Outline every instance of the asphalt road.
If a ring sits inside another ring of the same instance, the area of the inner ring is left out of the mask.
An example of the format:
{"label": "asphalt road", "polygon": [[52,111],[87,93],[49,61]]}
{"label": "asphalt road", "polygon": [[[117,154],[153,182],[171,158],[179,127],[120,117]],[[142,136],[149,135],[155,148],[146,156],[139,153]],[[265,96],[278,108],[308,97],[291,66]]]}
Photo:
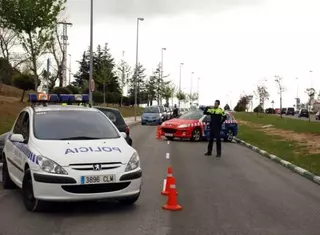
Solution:
{"label": "asphalt road", "polygon": [[[320,187],[313,183],[239,145],[232,143],[224,143],[222,160],[202,155],[206,149],[206,143],[192,143],[184,141],[173,141],[155,140],[156,128],[138,125],[132,128],[132,134],[134,145],[140,153],[144,180],[142,196],[134,207],[121,207],[114,203],[82,203],[53,205],[49,212],[43,213],[32,213],[26,212],[22,204],[19,191],[4,191],[0,188],[0,235],[83,235],[100,235],[104,234],[121,235],[222,235],[318,235],[320,230]],[[168,165],[172,165],[178,192],[178,202],[183,206],[183,210],[178,212],[165,211],[161,209],[167,198],[160,195],[163,186],[163,182]]]}

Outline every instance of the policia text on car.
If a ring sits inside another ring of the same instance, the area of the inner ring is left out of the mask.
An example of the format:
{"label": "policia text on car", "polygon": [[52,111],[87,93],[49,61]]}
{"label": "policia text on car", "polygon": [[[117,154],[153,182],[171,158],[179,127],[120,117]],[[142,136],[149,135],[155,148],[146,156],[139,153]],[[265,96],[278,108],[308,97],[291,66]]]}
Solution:
{"label": "policia text on car", "polygon": [[216,139],[216,149],[217,153],[216,157],[221,157],[221,139],[220,135],[221,127],[225,120],[226,120],[226,116],[224,110],[219,107],[221,101],[217,100],[216,99],[214,107],[206,107],[204,110],[204,114],[209,115],[210,115],[210,133],[208,146],[207,153],[206,151],[205,155],[209,156],[212,154],[213,144],[213,140]]}

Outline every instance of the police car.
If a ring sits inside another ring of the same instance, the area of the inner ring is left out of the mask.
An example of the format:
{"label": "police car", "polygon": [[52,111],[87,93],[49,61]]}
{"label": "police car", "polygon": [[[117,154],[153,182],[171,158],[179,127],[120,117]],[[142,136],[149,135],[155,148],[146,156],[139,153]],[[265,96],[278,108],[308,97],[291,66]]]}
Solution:
{"label": "police car", "polygon": [[33,104],[23,109],[16,120],[6,139],[2,156],[3,162],[3,189],[11,189],[17,186],[22,189],[22,198],[27,211],[39,211],[47,201],[72,201],[110,199],[116,199],[123,204],[134,204],[139,197],[141,189],[142,179],[139,156],[136,150],[129,146],[125,140],[126,134],[120,133],[111,121],[101,111],[87,106],[73,105],[62,106],[58,102],[66,103],[77,102],[87,103],[89,95],[64,95],[30,94],[29,99]]}

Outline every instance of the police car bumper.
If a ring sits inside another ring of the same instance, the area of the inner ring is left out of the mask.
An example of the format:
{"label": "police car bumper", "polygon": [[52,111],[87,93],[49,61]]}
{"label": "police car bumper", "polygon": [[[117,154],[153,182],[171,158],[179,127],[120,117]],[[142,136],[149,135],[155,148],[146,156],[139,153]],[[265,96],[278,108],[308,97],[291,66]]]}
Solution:
{"label": "police car bumper", "polygon": [[[140,193],[142,182],[142,172],[140,168],[130,172],[124,172],[120,173],[109,171],[100,171],[99,173],[84,171],[79,171],[73,174],[70,174],[66,176],[59,175],[45,174],[35,171],[33,174],[33,186],[35,198],[46,201],[76,201],[91,200],[114,199],[133,196]],[[103,181],[104,178],[112,182],[103,182],[99,183],[85,182],[82,177],[94,177],[92,176],[98,177]],[[69,168],[67,171],[71,171]]]}

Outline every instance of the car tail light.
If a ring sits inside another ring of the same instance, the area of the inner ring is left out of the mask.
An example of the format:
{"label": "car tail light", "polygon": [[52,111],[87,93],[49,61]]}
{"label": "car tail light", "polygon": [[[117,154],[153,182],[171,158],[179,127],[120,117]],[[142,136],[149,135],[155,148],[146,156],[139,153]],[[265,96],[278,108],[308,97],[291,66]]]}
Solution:
{"label": "car tail light", "polygon": [[126,127],[125,132],[128,136],[130,133],[130,129],[127,125]]}

